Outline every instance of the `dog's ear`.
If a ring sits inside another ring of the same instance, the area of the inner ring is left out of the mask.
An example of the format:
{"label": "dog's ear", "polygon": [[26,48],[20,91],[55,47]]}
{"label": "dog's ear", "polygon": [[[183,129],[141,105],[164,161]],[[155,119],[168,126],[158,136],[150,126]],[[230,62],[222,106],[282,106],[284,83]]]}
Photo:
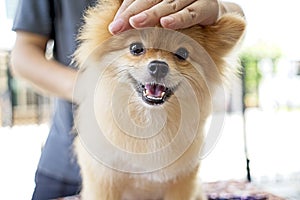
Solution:
{"label": "dog's ear", "polygon": [[244,34],[245,28],[246,26],[245,19],[239,15],[235,14],[226,14],[220,18],[214,25],[208,26],[203,29],[205,38],[204,44],[202,44],[211,56],[215,55],[219,57],[224,57],[228,55],[237,45],[240,41]]}
{"label": "dog's ear", "polygon": [[228,76],[227,72],[232,70],[236,71],[233,68],[237,66],[237,57],[235,49],[239,46],[240,43],[243,38],[246,27],[245,19],[241,16],[236,14],[226,14],[217,21],[214,25],[206,27],[204,33],[206,38],[203,45],[206,50],[210,55],[214,61],[219,71],[219,73],[226,77]]}
{"label": "dog's ear", "polygon": [[241,16],[237,14],[229,13],[222,16],[215,24],[208,26],[194,26],[190,28],[180,31],[184,33],[191,37],[204,47],[204,48],[209,54],[214,61],[217,66],[220,73],[223,74],[226,69],[225,69],[224,65],[226,65],[227,60],[226,58],[232,53],[234,49],[240,42],[243,37],[245,31],[246,25],[245,19]]}
{"label": "dog's ear", "polygon": [[79,43],[79,48],[75,51],[74,55],[75,61],[79,66],[83,64],[88,56],[101,44],[112,36],[108,29],[109,24],[113,21],[115,14],[121,3],[121,1],[111,1],[113,2],[105,1],[99,1],[97,5],[88,9],[84,16],[84,26],[80,29],[79,34],[77,39]]}

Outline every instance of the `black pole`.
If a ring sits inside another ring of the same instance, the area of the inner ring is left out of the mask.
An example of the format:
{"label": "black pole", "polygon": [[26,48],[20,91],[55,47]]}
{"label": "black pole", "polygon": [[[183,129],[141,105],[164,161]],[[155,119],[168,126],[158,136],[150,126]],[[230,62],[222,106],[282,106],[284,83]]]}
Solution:
{"label": "black pole", "polygon": [[246,74],[245,63],[242,62],[242,97],[242,111],[243,123],[243,127],[244,145],[244,150],[246,161],[247,181],[251,182],[250,164],[250,160],[249,155],[247,141],[247,134],[246,121],[246,117],[245,113],[246,109],[245,97],[246,93],[246,79],[245,81]]}

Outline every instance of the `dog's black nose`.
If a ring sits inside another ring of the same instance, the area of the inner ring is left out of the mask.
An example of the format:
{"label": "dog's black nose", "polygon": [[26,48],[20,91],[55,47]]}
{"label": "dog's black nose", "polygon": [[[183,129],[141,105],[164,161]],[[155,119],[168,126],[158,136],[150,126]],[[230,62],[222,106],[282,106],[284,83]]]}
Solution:
{"label": "dog's black nose", "polygon": [[169,71],[169,67],[167,63],[162,61],[155,60],[155,61],[150,62],[148,66],[148,70],[151,76],[152,76],[159,79],[159,78],[163,78],[167,75]]}

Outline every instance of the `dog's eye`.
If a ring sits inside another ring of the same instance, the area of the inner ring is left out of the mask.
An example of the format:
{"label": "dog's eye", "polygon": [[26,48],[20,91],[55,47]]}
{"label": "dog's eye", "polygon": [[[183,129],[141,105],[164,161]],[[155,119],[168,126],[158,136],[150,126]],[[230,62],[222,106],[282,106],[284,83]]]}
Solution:
{"label": "dog's eye", "polygon": [[185,48],[182,47],[180,48],[175,52],[175,56],[180,60],[186,60],[188,58],[189,54],[188,50]]}
{"label": "dog's eye", "polygon": [[130,46],[130,53],[135,56],[138,56],[145,53],[145,48],[143,44],[139,42],[134,42],[136,43],[132,43]]}

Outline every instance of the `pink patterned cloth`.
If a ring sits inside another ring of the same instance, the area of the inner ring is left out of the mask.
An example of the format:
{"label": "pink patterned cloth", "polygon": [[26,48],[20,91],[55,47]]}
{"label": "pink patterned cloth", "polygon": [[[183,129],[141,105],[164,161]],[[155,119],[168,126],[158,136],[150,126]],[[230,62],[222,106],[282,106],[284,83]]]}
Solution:
{"label": "pink patterned cloth", "polygon": [[[204,188],[203,188],[207,195],[209,199],[232,199],[235,197],[237,200],[238,198],[243,199],[274,200],[284,200],[284,198],[279,197],[269,193],[263,191],[253,185],[253,184],[245,182],[233,181],[220,181],[222,182],[218,182],[204,183]],[[80,196],[72,196],[74,197],[70,197],[60,198],[56,200],[80,200]]]}
{"label": "pink patterned cloth", "polygon": [[284,200],[284,198],[279,197],[262,190],[253,184],[248,182],[232,181],[219,181],[221,182],[216,182],[206,183],[204,184],[203,188],[207,195],[209,199],[242,199],[261,200]]}

